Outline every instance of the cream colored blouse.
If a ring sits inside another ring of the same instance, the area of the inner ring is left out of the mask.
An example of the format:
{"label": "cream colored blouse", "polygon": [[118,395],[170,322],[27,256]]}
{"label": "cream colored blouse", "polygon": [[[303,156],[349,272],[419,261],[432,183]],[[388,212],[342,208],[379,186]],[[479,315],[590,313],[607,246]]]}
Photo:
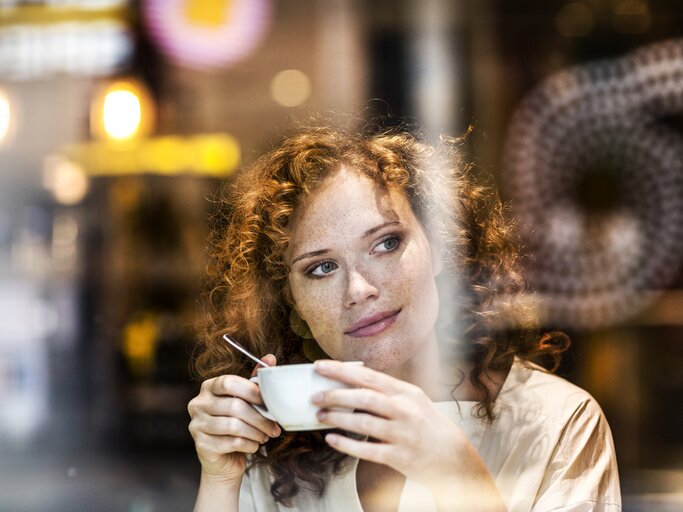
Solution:
{"label": "cream colored blouse", "polygon": [[[494,405],[496,420],[490,425],[472,415],[475,402],[450,402],[440,402],[436,405],[462,429],[487,465],[510,512],[586,512],[590,511],[611,512],[621,511],[619,478],[611,432],[599,405],[587,392],[531,363],[516,358]],[[357,459],[350,459],[343,474],[330,480],[322,498],[304,490],[294,499],[294,507],[284,507],[273,500],[269,490],[271,481],[266,466],[260,465],[249,470],[243,479],[240,497],[240,512],[363,512],[356,488]],[[430,490],[407,479],[400,498],[399,512],[437,512]]]}

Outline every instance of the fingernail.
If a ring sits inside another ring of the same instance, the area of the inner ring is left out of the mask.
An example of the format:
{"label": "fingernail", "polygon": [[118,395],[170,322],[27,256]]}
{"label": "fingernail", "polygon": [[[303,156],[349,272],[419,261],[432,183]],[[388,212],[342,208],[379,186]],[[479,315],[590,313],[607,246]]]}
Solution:
{"label": "fingernail", "polygon": [[324,396],[322,392],[316,392],[316,393],[312,395],[311,399],[314,404],[320,403],[322,401],[323,397]]}
{"label": "fingernail", "polygon": [[270,437],[266,436],[264,436],[264,440],[262,441],[262,445],[263,444],[267,443],[270,439]]}
{"label": "fingernail", "polygon": [[329,362],[325,361],[315,361],[314,366],[316,370],[326,370],[330,368],[330,366]]}
{"label": "fingernail", "polygon": [[322,421],[325,417],[326,415],[326,411],[321,409],[321,410],[318,411],[316,415],[317,415],[318,420]]}
{"label": "fingernail", "polygon": [[276,426],[272,431],[273,437],[277,437],[281,434],[281,430],[279,426]]}

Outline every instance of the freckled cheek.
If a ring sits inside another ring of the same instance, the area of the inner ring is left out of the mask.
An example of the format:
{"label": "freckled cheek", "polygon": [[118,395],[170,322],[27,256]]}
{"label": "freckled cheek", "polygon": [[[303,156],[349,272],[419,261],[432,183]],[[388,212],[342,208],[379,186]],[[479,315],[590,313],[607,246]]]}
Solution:
{"label": "freckled cheek", "polygon": [[404,259],[399,267],[395,268],[388,286],[397,301],[407,306],[416,313],[422,320],[427,321],[438,309],[438,294],[434,277],[431,266],[425,263],[425,256],[421,255],[421,259]]}
{"label": "freckled cheek", "polygon": [[299,313],[308,324],[314,335],[320,335],[329,329],[334,320],[338,318],[338,312],[332,305],[334,299],[328,291],[309,289],[299,290],[299,293],[293,294]]}
{"label": "freckled cheek", "polygon": [[390,269],[385,279],[396,291],[408,292],[412,295],[421,292],[434,278],[430,265],[425,265],[425,260],[428,260],[428,255],[421,254],[417,251],[411,251],[410,253],[406,252],[396,266]]}

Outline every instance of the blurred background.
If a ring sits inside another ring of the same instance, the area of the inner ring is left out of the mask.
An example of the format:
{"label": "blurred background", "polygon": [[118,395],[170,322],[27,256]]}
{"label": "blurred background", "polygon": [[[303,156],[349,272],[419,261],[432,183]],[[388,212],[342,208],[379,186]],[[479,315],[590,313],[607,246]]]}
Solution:
{"label": "blurred background", "polygon": [[371,0],[0,0],[0,511],[191,511],[200,472],[187,427],[186,405],[198,388],[190,372],[211,196],[230,174],[265,150],[291,121],[317,111],[390,116],[387,122],[419,123],[430,139],[475,128],[467,144],[480,170],[493,175],[524,229],[528,278],[542,299],[536,313],[545,327],[565,329],[574,343],[559,373],[590,391],[602,405],[612,427],[620,465],[625,511],[682,510],[683,494],[683,11],[675,0]]}

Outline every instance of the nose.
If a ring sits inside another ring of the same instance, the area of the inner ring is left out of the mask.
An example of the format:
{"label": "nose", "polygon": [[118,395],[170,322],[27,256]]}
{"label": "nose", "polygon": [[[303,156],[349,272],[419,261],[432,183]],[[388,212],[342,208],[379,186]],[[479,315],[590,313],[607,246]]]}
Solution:
{"label": "nose", "polygon": [[354,270],[349,273],[345,299],[345,306],[350,307],[363,302],[366,300],[377,297],[379,292],[377,287],[374,286],[367,277],[357,270]]}

